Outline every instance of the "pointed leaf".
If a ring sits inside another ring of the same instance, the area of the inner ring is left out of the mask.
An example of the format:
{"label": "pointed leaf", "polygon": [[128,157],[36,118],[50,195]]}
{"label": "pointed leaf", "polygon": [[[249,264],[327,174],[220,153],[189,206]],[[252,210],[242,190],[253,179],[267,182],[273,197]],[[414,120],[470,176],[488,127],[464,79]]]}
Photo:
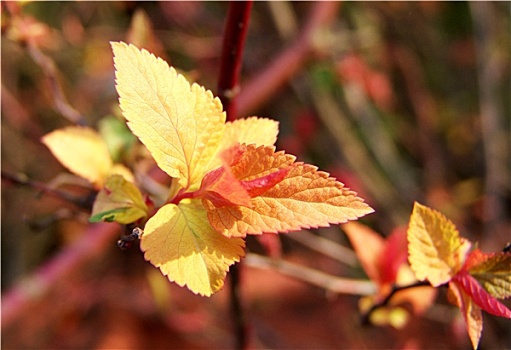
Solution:
{"label": "pointed leaf", "polygon": [[471,244],[467,241],[460,237],[458,232],[453,223],[440,213],[416,202],[411,216],[407,235],[408,237],[408,249],[410,265],[416,276],[421,281],[426,279],[435,287],[445,283],[460,270],[464,262],[466,254],[470,248]]}
{"label": "pointed leaf", "polygon": [[120,106],[131,130],[145,145],[160,168],[172,177],[177,178],[183,188],[198,185],[207,171],[206,166],[217,149],[223,133],[225,117],[220,100],[213,97],[211,92],[196,84],[190,85],[186,79],[165,62],[146,51],[121,42],[112,44],[116,73],[117,90],[120,97]]}
{"label": "pointed leaf", "polygon": [[[305,228],[327,226],[356,219],[373,211],[363,200],[357,197],[355,192],[349,190],[341,183],[330,177],[327,173],[319,171],[313,166],[299,163],[293,165],[286,178],[261,195],[251,199],[252,207],[227,207],[217,208],[207,201],[203,201],[208,211],[208,218],[215,229],[227,236],[243,237],[247,234],[255,234],[283,232]],[[290,167],[295,158],[282,152],[274,153],[274,147],[257,147],[249,145],[241,160],[232,167],[232,171],[236,178],[247,181],[270,174],[285,167]]]}
{"label": "pointed leaf", "polygon": [[483,322],[482,315],[480,307],[475,304],[472,298],[470,298],[458,284],[454,282],[449,282],[449,290],[454,297],[457,305],[460,309],[464,318],[466,326],[467,332],[471,341],[474,350],[477,349],[478,344],[480,339],[483,327]]}
{"label": "pointed leaf", "polygon": [[141,240],[141,248],[145,253],[145,259],[151,262],[154,266],[159,267],[164,275],[181,286],[186,285],[193,293],[209,296],[221,289],[229,266],[239,261],[244,254],[244,240],[237,238],[228,238],[215,231],[209,223],[203,207],[195,200],[184,199],[178,205],[168,204],[159,209],[157,213],[147,222]]}
{"label": "pointed leaf", "polygon": [[51,151],[56,158],[70,171],[88,180],[100,188],[108,175],[112,167],[112,160],[105,142],[97,132],[91,128],[72,126],[57,130],[43,136],[42,141]]}
{"label": "pointed leaf", "polygon": [[452,281],[458,284],[469,297],[482,309],[491,314],[502,317],[511,318],[511,310],[510,310],[487,292],[478,284],[476,279],[471,276],[468,272],[462,271],[453,277]]}
{"label": "pointed leaf", "polygon": [[94,203],[92,213],[89,222],[96,222],[104,221],[111,222],[117,222],[123,224],[127,224],[132,223],[141,218],[147,216],[148,209],[138,188],[132,183],[128,181],[121,175],[112,175],[107,180],[104,186],[98,194]]}
{"label": "pointed leaf", "polygon": [[499,253],[487,254],[483,253],[478,249],[476,249],[470,253],[464,267],[469,273],[472,276],[494,297],[500,299],[506,298],[511,296],[511,253]]}

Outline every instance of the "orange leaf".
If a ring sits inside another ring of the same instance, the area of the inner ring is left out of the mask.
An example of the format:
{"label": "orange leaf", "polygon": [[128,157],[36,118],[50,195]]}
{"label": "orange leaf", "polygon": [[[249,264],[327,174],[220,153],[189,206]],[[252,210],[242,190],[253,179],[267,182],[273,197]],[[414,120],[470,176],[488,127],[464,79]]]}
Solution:
{"label": "orange leaf", "polygon": [[448,282],[461,268],[463,264],[467,253],[471,246],[470,242],[460,237],[458,232],[453,223],[440,213],[416,202],[411,216],[407,234],[408,240],[409,261],[412,269],[419,280],[427,280],[435,287]]}
{"label": "orange leaf", "polygon": [[249,234],[254,234],[286,232],[303,228],[317,227],[346,222],[374,211],[353,192],[324,172],[318,171],[315,166],[298,163],[293,164],[295,158],[282,152],[274,153],[274,147],[256,147],[250,144],[239,162],[232,166],[232,171],[236,178],[248,181],[257,178],[270,174],[279,169],[293,165],[286,178],[259,196],[251,199],[252,207],[225,207],[217,208],[208,201],[203,201],[208,213],[208,217],[213,227],[218,231],[227,236],[243,237]]}

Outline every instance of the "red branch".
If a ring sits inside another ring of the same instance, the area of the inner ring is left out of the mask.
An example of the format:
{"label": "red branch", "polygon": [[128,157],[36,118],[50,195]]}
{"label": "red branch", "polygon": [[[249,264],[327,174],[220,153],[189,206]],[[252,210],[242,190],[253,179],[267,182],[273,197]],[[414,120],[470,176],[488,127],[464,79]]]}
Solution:
{"label": "red branch", "polygon": [[313,3],[310,15],[303,29],[293,43],[272,60],[272,62],[259,73],[255,74],[253,79],[244,85],[238,98],[237,103],[237,116],[247,116],[253,110],[275,95],[275,93],[285,85],[314,55],[317,49],[314,42],[314,37],[320,28],[328,26],[330,22],[336,18],[341,2],[331,1],[319,1]]}
{"label": "red branch", "polygon": [[245,43],[249,20],[253,2],[251,1],[232,1],[229,5],[227,16],[227,20],[224,33],[219,80],[218,83],[218,95],[221,100],[224,109],[228,120],[233,121],[236,117],[236,98],[240,91],[239,82],[239,78],[241,70],[243,49]]}
{"label": "red branch", "polygon": [[[229,121],[235,120],[237,116],[236,107],[236,102],[239,92],[239,78],[241,70],[242,59],[242,55],[245,42],[252,5],[252,1],[230,1],[229,6],[223,40],[220,74],[218,84],[218,93]],[[234,322],[237,349],[246,349],[248,344],[247,328],[242,305],[240,287],[240,264],[231,267],[230,272],[230,300],[231,316]]]}

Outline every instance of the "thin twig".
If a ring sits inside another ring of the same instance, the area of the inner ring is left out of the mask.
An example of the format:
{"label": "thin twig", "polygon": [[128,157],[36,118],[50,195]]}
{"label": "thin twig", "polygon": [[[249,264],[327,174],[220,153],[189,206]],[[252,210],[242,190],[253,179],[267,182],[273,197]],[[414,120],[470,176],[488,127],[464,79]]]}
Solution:
{"label": "thin twig", "polygon": [[[228,120],[232,121],[236,119],[236,103],[238,94],[240,89],[239,84],[239,80],[241,69],[243,51],[247,33],[249,20],[253,2],[251,1],[231,1],[229,5],[224,33],[221,61],[220,75],[218,82],[218,94],[220,98]],[[230,294],[231,317],[234,322],[236,338],[236,349],[247,349],[248,341],[246,322],[241,297],[240,284],[241,263],[231,267],[230,272]]]}
{"label": "thin twig", "polygon": [[257,254],[249,253],[244,260],[247,266],[258,268],[272,269],[292,278],[309,283],[333,293],[355,295],[372,295],[376,293],[376,287],[373,282],[366,280],[359,280],[339,277],[330,275],[321,271],[310,268],[302,265],[298,265],[287,261],[265,257]]}

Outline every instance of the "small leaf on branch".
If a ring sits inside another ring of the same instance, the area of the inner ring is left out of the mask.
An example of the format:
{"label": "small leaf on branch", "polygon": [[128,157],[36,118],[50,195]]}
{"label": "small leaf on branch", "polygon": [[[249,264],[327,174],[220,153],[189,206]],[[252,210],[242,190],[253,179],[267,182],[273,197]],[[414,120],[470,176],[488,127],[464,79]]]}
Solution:
{"label": "small leaf on branch", "polygon": [[453,223],[440,213],[416,202],[411,216],[407,234],[408,238],[408,249],[410,265],[416,276],[421,281],[426,279],[435,287],[448,282],[461,268],[463,264],[467,253],[471,246],[470,242],[462,238]]}
{"label": "small leaf on branch", "polygon": [[141,218],[147,216],[148,209],[138,188],[132,183],[128,181],[122,176],[117,174],[109,177],[104,186],[98,194],[94,203],[92,213],[89,221],[93,223],[102,221],[113,222],[117,222],[121,224],[127,224],[132,223]]}

